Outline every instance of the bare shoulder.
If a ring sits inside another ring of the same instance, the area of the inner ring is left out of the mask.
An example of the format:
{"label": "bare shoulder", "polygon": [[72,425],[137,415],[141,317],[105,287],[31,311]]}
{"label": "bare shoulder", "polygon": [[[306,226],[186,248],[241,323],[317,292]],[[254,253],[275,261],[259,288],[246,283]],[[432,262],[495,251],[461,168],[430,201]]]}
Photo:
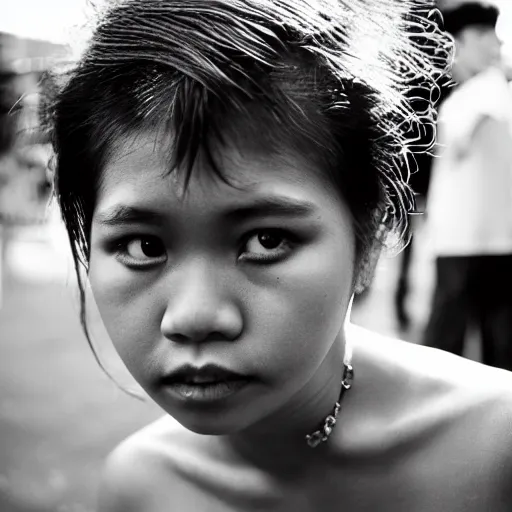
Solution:
{"label": "bare shoulder", "polygon": [[[355,364],[361,363],[361,370],[366,378],[375,385],[394,386],[403,390],[403,394],[413,396],[415,404],[432,399],[452,399],[457,396],[462,406],[477,406],[508,405],[512,408],[512,372],[491,367],[439,350],[384,336],[352,325],[350,331],[355,347]],[[373,378],[369,375],[371,370]],[[405,398],[401,393],[401,399]]]}
{"label": "bare shoulder", "polygon": [[405,499],[413,503],[407,510],[449,510],[455,512],[512,511],[512,373],[492,368],[437,350],[389,338],[355,327],[348,327],[347,339],[352,340],[354,376],[352,389],[345,397],[337,439],[344,461],[376,461],[371,471],[386,481],[393,500]]}
{"label": "bare shoulder", "polygon": [[100,486],[98,512],[126,512],[158,509],[157,502],[164,499],[172,506],[169,500],[169,487],[176,493],[176,504],[179,504],[179,476],[176,470],[179,463],[179,459],[184,457],[187,444],[184,440],[190,435],[185,429],[171,418],[167,416],[158,420],[137,432],[119,444],[108,457],[104,467]]}
{"label": "bare shoulder", "polygon": [[459,441],[465,441],[474,448],[479,444],[484,449],[503,454],[503,443],[510,447],[512,462],[512,372],[490,367],[438,350],[390,338],[356,327],[350,327],[349,333],[353,340],[355,380],[353,390],[354,400],[364,404],[374,412],[374,424],[391,425],[396,433],[400,431],[412,435],[416,432],[451,432],[460,434]]}

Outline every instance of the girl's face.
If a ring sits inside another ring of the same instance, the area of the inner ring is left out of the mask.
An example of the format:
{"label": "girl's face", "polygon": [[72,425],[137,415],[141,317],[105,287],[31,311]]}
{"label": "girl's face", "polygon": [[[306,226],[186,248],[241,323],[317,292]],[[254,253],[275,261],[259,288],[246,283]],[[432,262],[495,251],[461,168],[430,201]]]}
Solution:
{"label": "girl's face", "polygon": [[[198,161],[185,194],[181,175],[168,174],[164,147],[148,135],[122,144],[103,172],[91,231],[90,284],[106,327],[121,358],[140,385],[166,411],[186,427],[200,433],[226,434],[241,431],[284,409],[302,406],[305,396],[314,397],[332,376],[319,376],[333,358],[339,358],[343,324],[352,292],[355,244],[350,214],[334,187],[325,180],[317,169],[296,154],[273,155],[253,149],[223,149],[220,162],[224,175],[232,181],[228,184],[216,177],[206,165]],[[338,369],[337,379],[341,374],[341,360],[333,362]]]}

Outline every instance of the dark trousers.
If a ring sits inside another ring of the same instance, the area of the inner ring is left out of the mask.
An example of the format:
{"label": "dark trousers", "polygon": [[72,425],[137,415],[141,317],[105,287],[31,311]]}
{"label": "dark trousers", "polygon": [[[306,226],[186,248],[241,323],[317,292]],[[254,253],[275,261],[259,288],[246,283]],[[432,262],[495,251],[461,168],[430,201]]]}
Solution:
{"label": "dark trousers", "polygon": [[436,261],[436,282],[430,318],[425,331],[424,344],[451,352],[462,356],[467,328],[470,324],[476,326],[481,335],[483,364],[512,370],[512,254],[502,255],[439,257]]}

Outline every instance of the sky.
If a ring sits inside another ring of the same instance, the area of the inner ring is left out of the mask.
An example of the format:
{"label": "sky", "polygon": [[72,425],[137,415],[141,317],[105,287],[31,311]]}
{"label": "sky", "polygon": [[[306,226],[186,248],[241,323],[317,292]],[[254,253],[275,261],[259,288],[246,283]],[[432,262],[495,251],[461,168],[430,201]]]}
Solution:
{"label": "sky", "polygon": [[21,36],[58,42],[68,42],[70,35],[70,31],[75,26],[84,24],[86,0],[0,0],[0,31],[11,33]]}
{"label": "sky", "polygon": [[[90,11],[87,6],[87,0],[0,0],[0,31],[11,33],[21,36],[61,43],[71,43],[79,48],[86,33],[83,29],[87,19],[87,15]],[[504,54],[512,60],[512,0],[491,0],[501,8],[501,17],[498,28],[498,32],[504,43]]]}

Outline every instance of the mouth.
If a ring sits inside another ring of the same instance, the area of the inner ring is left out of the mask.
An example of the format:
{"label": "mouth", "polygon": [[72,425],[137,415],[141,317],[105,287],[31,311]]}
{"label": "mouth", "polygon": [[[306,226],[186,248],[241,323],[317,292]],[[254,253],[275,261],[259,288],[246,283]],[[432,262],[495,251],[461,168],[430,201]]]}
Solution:
{"label": "mouth", "polygon": [[190,402],[210,402],[227,398],[236,393],[249,384],[252,378],[216,365],[211,364],[201,367],[194,367],[190,365],[183,366],[164,377],[163,384],[168,391],[176,397],[182,400]]}

